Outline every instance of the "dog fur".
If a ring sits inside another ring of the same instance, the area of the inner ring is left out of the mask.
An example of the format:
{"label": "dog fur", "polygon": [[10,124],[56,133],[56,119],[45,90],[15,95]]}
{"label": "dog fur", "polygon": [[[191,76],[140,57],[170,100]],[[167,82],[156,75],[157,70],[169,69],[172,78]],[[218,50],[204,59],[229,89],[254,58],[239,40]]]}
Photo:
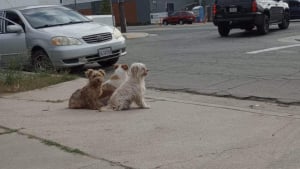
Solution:
{"label": "dog fur", "polygon": [[148,73],[148,69],[146,67],[143,63],[133,63],[130,67],[128,74],[128,79],[118,88],[115,91],[112,95],[109,101],[109,107],[113,109],[118,111],[121,110],[125,110],[129,109],[132,102],[136,103],[140,108],[149,108],[151,107],[147,105],[145,101],[144,94],[146,89],[145,86],[145,77],[146,77]]}
{"label": "dog fur", "polygon": [[104,80],[105,72],[105,71],[101,69],[99,70],[88,69],[85,73],[86,76],[89,80],[86,86],[85,86],[81,89],[76,90],[71,96],[69,100],[69,108],[74,109],[84,109],[84,108],[88,109],[97,110],[101,111],[101,107],[103,106],[98,100],[102,94],[102,84]]}
{"label": "dog fur", "polygon": [[128,76],[128,65],[126,64],[115,64],[114,67],[115,71],[114,72],[107,81],[106,81],[102,84],[103,94],[101,95],[101,99],[103,98],[107,98],[106,103],[110,97],[117,88],[121,86],[121,84],[127,80]]}

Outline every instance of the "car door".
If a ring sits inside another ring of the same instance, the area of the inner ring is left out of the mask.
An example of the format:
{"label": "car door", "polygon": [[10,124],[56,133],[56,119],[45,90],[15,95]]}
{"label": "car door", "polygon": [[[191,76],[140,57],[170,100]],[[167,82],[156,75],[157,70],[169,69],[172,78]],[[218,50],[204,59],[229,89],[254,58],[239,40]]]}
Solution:
{"label": "car door", "polygon": [[11,64],[22,64],[28,61],[28,56],[29,56],[26,44],[25,34],[21,26],[10,20],[4,17],[3,17],[4,12],[0,12],[0,15],[2,14],[2,16],[0,16],[0,43],[0,67],[8,67],[13,65]]}
{"label": "car door", "polygon": [[179,17],[179,12],[174,12],[176,13],[173,13],[170,20],[171,20],[171,23],[176,23],[174,24],[178,23]]}

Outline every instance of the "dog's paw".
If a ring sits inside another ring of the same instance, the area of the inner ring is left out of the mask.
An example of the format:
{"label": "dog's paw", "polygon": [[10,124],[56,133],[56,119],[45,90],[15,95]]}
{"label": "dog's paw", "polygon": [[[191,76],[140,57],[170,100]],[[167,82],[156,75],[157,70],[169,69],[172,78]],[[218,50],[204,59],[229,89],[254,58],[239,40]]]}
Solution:
{"label": "dog's paw", "polygon": [[152,107],[150,105],[146,105],[141,108],[145,109],[150,109]]}

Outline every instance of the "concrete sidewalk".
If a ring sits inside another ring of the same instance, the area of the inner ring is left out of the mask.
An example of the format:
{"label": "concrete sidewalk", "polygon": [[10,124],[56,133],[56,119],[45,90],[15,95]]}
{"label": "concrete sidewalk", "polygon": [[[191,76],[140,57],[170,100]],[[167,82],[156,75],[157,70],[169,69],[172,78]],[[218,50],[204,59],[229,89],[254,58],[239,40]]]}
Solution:
{"label": "concrete sidewalk", "polygon": [[67,109],[67,102],[71,93],[85,84],[86,79],[80,79],[37,90],[0,97],[0,169],[51,169],[55,168],[66,169],[89,169],[98,168],[103,169],[118,168],[135,169],[139,168],[144,169],[221,169],[298,169],[300,165],[300,107],[281,107],[268,103],[238,100],[150,90],[147,91],[147,102],[151,105],[151,109],[133,109],[128,111],[114,112],[110,110],[101,112],[90,110],[73,110]]}
{"label": "concrete sidewalk", "polygon": [[127,39],[134,39],[147,37],[150,35],[148,33],[142,32],[130,32],[128,33],[122,33],[123,36]]}

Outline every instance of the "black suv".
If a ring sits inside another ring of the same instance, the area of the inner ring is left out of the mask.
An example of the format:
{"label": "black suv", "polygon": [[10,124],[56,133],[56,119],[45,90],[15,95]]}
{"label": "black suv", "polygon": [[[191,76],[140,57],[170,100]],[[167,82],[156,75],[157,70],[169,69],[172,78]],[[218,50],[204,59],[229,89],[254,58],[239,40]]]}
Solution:
{"label": "black suv", "polygon": [[289,7],[287,3],[280,0],[216,0],[213,6],[213,23],[218,27],[218,31],[221,36],[228,36],[231,29],[236,28],[244,29],[247,31],[251,31],[255,26],[260,34],[264,34],[268,33],[270,24],[278,24],[280,29],[287,29],[289,25],[289,20],[290,16]]}

